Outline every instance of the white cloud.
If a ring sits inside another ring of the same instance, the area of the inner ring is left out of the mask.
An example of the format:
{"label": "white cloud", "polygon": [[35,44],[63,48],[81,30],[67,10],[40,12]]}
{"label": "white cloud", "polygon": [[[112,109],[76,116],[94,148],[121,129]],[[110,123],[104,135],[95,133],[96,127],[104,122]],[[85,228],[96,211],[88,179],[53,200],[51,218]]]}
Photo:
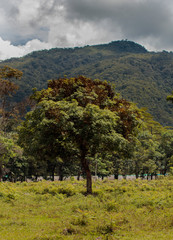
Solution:
{"label": "white cloud", "polygon": [[13,57],[21,57],[33,51],[35,51],[43,49],[48,49],[52,48],[52,45],[48,43],[42,42],[41,41],[37,39],[32,39],[34,40],[29,41],[24,45],[21,46],[21,45],[16,46],[12,45],[10,41],[4,41],[1,37],[0,39],[0,60],[4,60]]}
{"label": "white cloud", "polygon": [[12,45],[10,41],[4,41],[1,37],[0,39],[0,60],[4,60],[11,57],[19,57],[23,55],[23,53],[22,49],[21,49],[18,47]]}
{"label": "white cloud", "polygon": [[19,46],[17,47],[23,51],[23,55],[25,55],[33,51],[35,51],[45,49],[49,49],[53,47],[54,46],[49,43],[43,42],[41,42],[41,41],[37,39],[33,39],[33,40],[27,42],[25,45]]}

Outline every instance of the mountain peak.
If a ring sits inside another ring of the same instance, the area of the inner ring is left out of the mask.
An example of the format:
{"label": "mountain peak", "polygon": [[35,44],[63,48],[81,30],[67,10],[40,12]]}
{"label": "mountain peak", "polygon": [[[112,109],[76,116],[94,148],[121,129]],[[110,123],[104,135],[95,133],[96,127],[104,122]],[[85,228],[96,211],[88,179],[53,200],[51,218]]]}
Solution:
{"label": "mountain peak", "polygon": [[107,44],[102,44],[97,46],[100,48],[101,47],[103,49],[115,51],[121,53],[125,52],[134,53],[146,53],[148,52],[144,47],[139,44],[136,43],[132,41],[124,40],[119,40],[117,41],[113,41]]}

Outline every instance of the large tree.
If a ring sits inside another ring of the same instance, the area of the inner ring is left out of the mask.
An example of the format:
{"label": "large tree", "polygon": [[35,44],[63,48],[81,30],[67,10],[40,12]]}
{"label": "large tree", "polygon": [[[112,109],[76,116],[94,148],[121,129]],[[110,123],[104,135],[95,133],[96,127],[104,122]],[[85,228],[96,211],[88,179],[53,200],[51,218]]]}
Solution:
{"label": "large tree", "polygon": [[98,80],[94,80],[81,76],[77,78],[62,78],[55,80],[48,81],[48,88],[41,91],[35,91],[32,97],[36,102],[36,106],[33,111],[28,113],[24,122],[19,131],[19,141],[26,153],[41,159],[45,158],[45,161],[52,162],[56,165],[58,159],[61,159],[65,162],[70,161],[72,165],[74,161],[80,163],[83,171],[85,172],[87,180],[87,193],[91,195],[92,191],[91,162],[94,161],[96,154],[102,157],[105,153],[116,152],[125,152],[128,144],[135,132],[135,130],[139,124],[140,115],[138,109],[132,104],[125,100],[118,97],[114,91],[113,87],[109,83]]}

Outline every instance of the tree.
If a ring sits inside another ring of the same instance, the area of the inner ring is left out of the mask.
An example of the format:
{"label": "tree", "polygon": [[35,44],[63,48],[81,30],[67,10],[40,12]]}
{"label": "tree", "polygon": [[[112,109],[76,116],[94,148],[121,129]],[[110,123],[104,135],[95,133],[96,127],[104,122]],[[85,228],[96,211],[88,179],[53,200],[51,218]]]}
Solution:
{"label": "tree", "polygon": [[18,146],[17,146],[12,138],[10,138],[3,136],[3,135],[1,132],[0,139],[0,182],[2,179],[4,170],[3,172],[3,170],[6,166],[8,163],[10,159],[13,160],[17,157],[20,157],[22,154],[22,149]]}
{"label": "tree", "polygon": [[160,169],[161,173],[165,175],[168,171],[173,165],[173,161],[172,163],[173,157],[173,130],[167,130],[163,132],[161,136],[160,147],[159,145],[160,151],[161,151],[163,156],[162,159]]}
{"label": "tree", "polygon": [[156,139],[150,132],[146,130],[147,131],[142,131],[138,134],[135,145],[132,159],[133,161],[134,172],[136,176],[137,179],[139,175],[144,176],[142,175],[147,174],[147,178],[150,174],[151,177],[158,172],[160,163],[161,154],[159,151],[159,143]]}
{"label": "tree", "polygon": [[13,95],[16,91],[18,89],[18,85],[11,80],[16,79],[20,79],[22,75],[22,72],[16,69],[11,68],[7,66],[0,68],[0,116],[1,130],[6,130],[7,126],[7,120],[11,119],[16,117],[15,112],[17,109],[15,105],[10,102],[9,98],[13,96]]}
{"label": "tree", "polygon": [[72,162],[77,159],[76,163],[80,162],[82,168],[86,175],[87,181],[87,193],[92,194],[91,164],[96,155],[103,156],[103,154],[115,151],[119,152],[125,150],[131,135],[133,135],[139,123],[140,114],[136,107],[125,100],[117,97],[111,85],[106,82],[98,80],[93,80],[81,76],[77,78],[61,78],[57,80],[52,80],[48,82],[48,88],[40,91],[35,91],[32,97],[37,103],[34,110],[27,114],[26,119],[20,128],[19,133],[19,140],[20,144],[24,149],[27,154],[39,156],[46,158],[49,162],[53,161],[56,166],[58,157],[65,162],[70,161]]}
{"label": "tree", "polygon": [[[14,102],[10,101],[10,99],[17,90],[18,89],[18,85],[12,81],[15,79],[20,79],[22,75],[22,72],[16,69],[11,68],[11,67],[6,66],[2,68],[0,68],[0,182],[2,179],[3,173],[7,170],[7,165],[10,161],[13,162],[13,165],[16,164],[16,159],[21,159],[22,151],[20,147],[16,145],[15,140],[13,134],[7,133],[7,130],[9,130],[18,117],[18,107]],[[8,170],[11,171],[11,169]]]}

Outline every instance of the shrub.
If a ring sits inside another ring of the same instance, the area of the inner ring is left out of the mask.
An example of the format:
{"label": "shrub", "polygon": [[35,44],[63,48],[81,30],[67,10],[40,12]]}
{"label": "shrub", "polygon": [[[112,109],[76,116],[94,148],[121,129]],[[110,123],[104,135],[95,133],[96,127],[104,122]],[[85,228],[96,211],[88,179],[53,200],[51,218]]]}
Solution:
{"label": "shrub", "polygon": [[119,210],[119,205],[113,201],[108,201],[110,202],[107,202],[105,206],[107,211],[109,212],[112,211],[118,212]]}

